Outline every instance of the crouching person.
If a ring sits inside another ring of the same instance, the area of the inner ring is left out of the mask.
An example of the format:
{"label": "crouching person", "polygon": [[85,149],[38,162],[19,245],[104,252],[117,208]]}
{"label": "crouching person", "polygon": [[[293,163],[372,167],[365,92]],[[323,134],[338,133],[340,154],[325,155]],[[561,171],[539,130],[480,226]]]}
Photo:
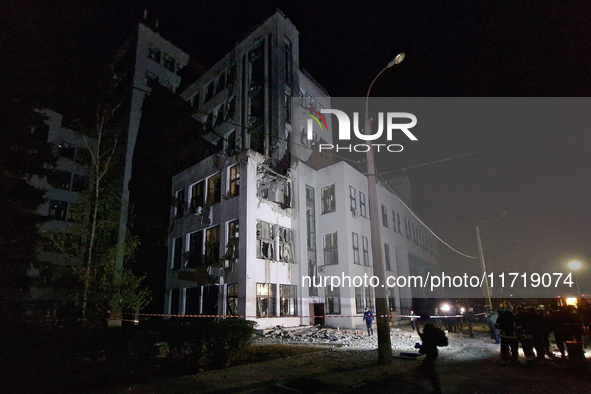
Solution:
{"label": "crouching person", "polygon": [[436,393],[441,393],[441,387],[439,379],[435,369],[434,363],[438,356],[438,347],[448,346],[448,340],[444,332],[430,323],[429,323],[424,326],[423,332],[418,332],[423,344],[416,343],[415,348],[419,348],[419,353],[424,354],[426,356],[419,368],[419,372],[425,375],[430,381]]}

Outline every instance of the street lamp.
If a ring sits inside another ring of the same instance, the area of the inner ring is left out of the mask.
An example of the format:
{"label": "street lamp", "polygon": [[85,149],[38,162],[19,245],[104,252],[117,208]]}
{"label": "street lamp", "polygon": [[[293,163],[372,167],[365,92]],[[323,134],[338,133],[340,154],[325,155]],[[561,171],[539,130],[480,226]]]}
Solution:
{"label": "street lamp", "polygon": [[[373,268],[374,274],[382,285],[376,288],[376,304],[378,347],[378,363],[388,363],[392,362],[392,350],[391,346],[388,310],[386,282],[385,273],[385,269],[382,257],[382,250],[378,207],[377,190],[375,178],[375,163],[374,159],[373,144],[367,152],[367,162],[368,194],[370,214],[370,223],[372,244]],[[365,122],[365,135],[372,135],[371,122],[368,111],[368,104],[370,92],[374,83],[386,69],[401,63],[405,57],[405,53],[400,53],[391,61],[375,76],[370,85],[366,95]]]}
{"label": "street lamp", "polygon": [[577,298],[581,297],[581,293],[579,285],[578,276],[576,272],[578,270],[582,267],[582,263],[578,260],[574,260],[574,261],[569,262],[569,268],[575,272],[574,274],[577,287]]}

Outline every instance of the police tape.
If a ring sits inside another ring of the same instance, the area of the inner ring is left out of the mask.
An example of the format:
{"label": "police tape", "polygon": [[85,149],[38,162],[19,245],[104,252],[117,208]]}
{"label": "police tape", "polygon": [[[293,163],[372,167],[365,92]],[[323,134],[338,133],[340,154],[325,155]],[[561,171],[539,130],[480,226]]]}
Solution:
{"label": "police tape", "polygon": [[[192,315],[170,314],[151,314],[141,313],[137,314],[131,313],[122,313],[121,316],[150,317],[181,318],[239,318],[244,319],[248,318],[263,319],[294,318],[348,318],[352,317],[356,318],[363,317],[361,314],[357,315],[313,315],[291,316],[267,316],[245,315]],[[387,315],[374,315],[374,318],[381,317],[385,317],[408,318],[414,320],[422,319],[421,315],[408,315],[391,314]],[[429,319],[463,318],[463,315],[435,315],[433,316],[429,316]],[[107,312],[110,314],[113,312],[109,311]],[[483,313],[476,315],[485,315]],[[109,319],[114,319],[113,317],[109,317]]]}

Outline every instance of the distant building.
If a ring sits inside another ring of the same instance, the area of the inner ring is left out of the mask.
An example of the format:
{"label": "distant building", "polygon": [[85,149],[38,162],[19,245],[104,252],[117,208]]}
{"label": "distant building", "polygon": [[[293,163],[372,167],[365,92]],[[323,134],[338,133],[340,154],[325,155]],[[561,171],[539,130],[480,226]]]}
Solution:
{"label": "distant building", "polygon": [[[46,190],[44,203],[38,209],[38,213],[48,218],[40,229],[46,240],[37,255],[39,264],[31,264],[26,273],[32,283],[30,290],[34,305],[32,309],[51,318],[58,318],[57,314],[73,307],[74,299],[73,289],[63,274],[63,268],[82,264],[82,255],[70,252],[80,247],[81,239],[72,231],[72,205],[77,201],[79,193],[86,189],[88,181],[88,168],[80,162],[82,151],[95,145],[94,139],[84,137],[79,133],[63,126],[63,116],[55,111],[46,109],[39,111],[46,117],[45,125],[35,131],[43,134],[58,159],[47,177],[34,176],[31,182],[34,186]],[[64,247],[71,250],[59,250]]]}
{"label": "distant building", "polygon": [[[373,276],[367,183],[367,177],[344,162],[335,162],[313,150],[315,144],[333,141],[329,133],[321,133],[316,128],[311,142],[304,135],[304,122],[300,114],[304,108],[330,108],[330,97],[299,65],[299,32],[284,15],[278,12],[240,42],[221,60],[181,94],[195,109],[194,116],[204,124],[204,136],[220,150],[174,176],[172,182],[173,206],[170,215],[169,255],[167,263],[165,313],[175,315],[234,315],[256,320],[263,327],[278,325],[292,326],[319,323],[342,327],[361,327],[364,307],[375,308],[374,293],[370,286],[334,288],[313,285],[328,275]],[[418,274],[438,270],[436,243],[410,209],[393,193],[380,186],[378,192],[380,219],[385,264],[388,275]],[[387,291],[392,314],[409,313],[413,297],[424,296],[414,290],[393,288]],[[316,282],[303,283],[303,276],[316,277]]]}

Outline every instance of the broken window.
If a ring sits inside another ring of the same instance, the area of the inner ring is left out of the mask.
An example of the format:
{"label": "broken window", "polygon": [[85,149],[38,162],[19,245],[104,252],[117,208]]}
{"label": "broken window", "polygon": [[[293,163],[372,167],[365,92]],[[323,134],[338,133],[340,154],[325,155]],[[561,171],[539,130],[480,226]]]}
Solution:
{"label": "broken window", "polygon": [[238,316],[238,283],[232,284],[227,284],[227,315],[234,316]]}
{"label": "broken window", "polygon": [[315,192],[313,187],[306,185],[306,213],[307,235],[307,246],[308,250],[316,251],[316,249],[315,208]]}
{"label": "broken window", "polygon": [[66,201],[56,200],[50,200],[48,216],[53,219],[65,221],[68,219],[67,216],[68,203]]}
{"label": "broken window", "polygon": [[182,190],[178,190],[175,194],[175,218],[181,218],[184,216],[185,196],[185,189],[180,189]]}
{"label": "broken window", "polygon": [[324,234],[324,265],[334,265],[338,264],[338,251],[337,232],[333,232],[335,233]]}
{"label": "broken window", "polygon": [[363,265],[366,265],[364,266],[369,267],[370,266],[369,261],[369,242],[367,238],[362,236],[361,239],[361,241],[363,249]]}
{"label": "broken window", "polygon": [[229,261],[229,266],[226,268],[231,268],[231,271],[235,270],[233,264],[237,261],[238,257],[239,237],[239,223],[238,219],[227,222],[227,240],[226,251],[222,259]]}
{"label": "broken window", "polygon": [[291,184],[288,178],[278,174],[272,170],[267,168],[264,166],[259,166],[257,178],[257,188],[259,196],[264,199],[279,204],[283,209],[291,207]]}
{"label": "broken window", "polygon": [[268,283],[256,283],[256,313],[257,317],[276,316],[276,302],[275,298],[276,296],[275,291],[276,285]]}
{"label": "broken window", "polygon": [[290,263],[294,262],[292,251],[292,242],[291,244],[292,237],[292,233],[290,229],[278,226],[277,230],[279,234],[279,249],[278,247],[279,256],[278,260],[283,262]]}
{"label": "broken window", "polygon": [[161,50],[152,44],[148,44],[148,57],[157,63],[160,63],[161,55]]}
{"label": "broken window", "polygon": [[322,210],[322,214],[334,212],[336,208],[335,199],[335,185],[333,184],[322,188],[321,193]]}
{"label": "broken window", "polygon": [[225,106],[225,119],[231,119],[234,117],[235,111],[236,101],[235,96],[232,96],[226,101]]}
{"label": "broken window", "polygon": [[257,258],[272,260],[274,259],[273,237],[271,225],[268,223],[262,221],[258,221],[256,230],[257,244]]}
{"label": "broken window", "polygon": [[326,314],[341,314],[340,291],[340,287],[325,287],[325,310]]}
{"label": "broken window", "polygon": [[297,302],[296,304],[297,296],[297,285],[280,285],[280,316],[297,316]]}
{"label": "broken window", "polygon": [[189,244],[188,257],[186,265],[187,268],[195,268],[203,264],[203,231],[197,231],[189,235]]}
{"label": "broken window", "polygon": [[234,83],[235,78],[236,74],[236,65],[234,64],[232,64],[228,69],[227,73],[226,84],[227,87],[231,87]]}
{"label": "broken window", "polygon": [[366,218],[368,217],[367,214],[366,201],[366,197],[364,193],[360,191],[359,194],[359,195],[360,215]]}
{"label": "broken window", "polygon": [[357,216],[358,215],[357,208],[357,199],[356,197],[357,193],[356,189],[352,186],[349,186],[350,190],[350,209],[352,213],[353,216]]}
{"label": "broken window", "polygon": [[291,40],[284,36],[284,51],[285,73],[285,84],[290,87],[293,85],[293,77],[292,73],[293,68],[292,63],[292,45]]}
{"label": "broken window", "polygon": [[286,93],[284,97],[285,117],[285,123],[290,124],[291,124],[291,114],[292,110],[291,105],[291,97]]}
{"label": "broken window", "polygon": [[389,309],[389,311],[394,312],[396,309],[395,288],[391,287],[388,287],[387,290],[387,297]]}
{"label": "broken window", "polygon": [[208,178],[207,183],[207,195],[206,204],[208,207],[215,204],[220,202],[221,194],[221,172]]}
{"label": "broken window", "polygon": [[203,212],[204,198],[205,194],[204,191],[205,185],[205,181],[201,181],[191,186],[191,204],[190,211],[191,213],[201,215]]}
{"label": "broken window", "polygon": [[229,197],[233,197],[239,195],[240,175],[240,163],[234,165],[229,168],[228,187],[228,191]]}
{"label": "broken window", "polygon": [[219,257],[220,236],[219,225],[205,230],[205,260],[206,264],[211,265],[216,263],[219,261]]}
{"label": "broken window", "polygon": [[353,263],[356,264],[360,264],[359,244],[359,239],[358,234],[353,232],[352,234],[352,238],[353,258]]}
{"label": "broken window", "polygon": [[183,252],[183,237],[179,237],[174,239],[173,243],[173,247],[172,264],[171,269],[176,270],[180,269],[181,267]]}

